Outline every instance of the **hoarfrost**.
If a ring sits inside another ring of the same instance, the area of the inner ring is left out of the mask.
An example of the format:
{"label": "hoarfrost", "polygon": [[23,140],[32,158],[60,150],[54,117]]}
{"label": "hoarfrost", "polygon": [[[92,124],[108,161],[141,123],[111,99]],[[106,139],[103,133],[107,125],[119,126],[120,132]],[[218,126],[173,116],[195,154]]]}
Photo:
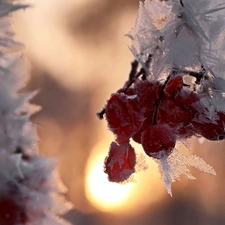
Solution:
{"label": "hoarfrost", "polygon": [[225,48],[224,28],[225,21],[224,12],[225,8],[225,4],[223,0],[216,0],[212,1],[206,0],[195,0],[183,1],[183,6],[176,0],[163,1],[147,0],[143,3],[140,3],[139,11],[134,28],[131,31],[127,36],[131,38],[132,44],[130,48],[135,57],[142,65],[145,69],[145,63],[149,54],[152,54],[152,66],[149,72],[152,72],[154,79],[159,79],[164,78],[165,69],[170,67],[173,64],[179,67],[179,69],[183,69],[186,67],[196,68],[197,65],[200,69],[201,63],[215,77],[224,77],[225,66],[224,62]]}
{"label": "hoarfrost", "polygon": [[201,171],[209,174],[216,175],[216,173],[212,166],[208,165],[203,159],[198,156],[194,155],[190,155],[188,156],[181,153],[178,150],[174,149],[172,153],[172,154],[157,161],[161,175],[168,193],[172,196],[171,183],[180,180],[181,175],[183,175],[192,180],[196,179],[191,173],[189,169],[190,165]]}
{"label": "hoarfrost", "polygon": [[[66,211],[70,208],[69,204],[65,204],[64,198],[56,198],[56,196],[62,196],[65,192],[61,187],[58,180],[55,175],[56,164],[55,160],[43,157],[37,154],[38,150],[36,145],[37,137],[35,127],[30,120],[31,115],[36,112],[38,107],[33,106],[28,102],[37,92],[22,94],[18,91],[23,88],[26,83],[24,77],[24,71],[21,54],[14,53],[23,45],[14,41],[9,20],[8,14],[19,9],[26,8],[27,5],[16,3],[17,1],[1,0],[0,4],[0,77],[1,81],[0,86],[0,182],[0,224],[31,224],[35,225],[46,224],[53,225],[60,224],[65,224],[65,222],[58,219],[56,215],[60,215],[61,212]],[[12,215],[8,218],[2,217],[3,213]]]}
{"label": "hoarfrost", "polygon": [[136,154],[136,160],[137,162],[135,168],[135,172],[137,172],[144,171],[148,169],[148,166],[146,162],[145,157],[142,153],[138,153],[140,154]]}

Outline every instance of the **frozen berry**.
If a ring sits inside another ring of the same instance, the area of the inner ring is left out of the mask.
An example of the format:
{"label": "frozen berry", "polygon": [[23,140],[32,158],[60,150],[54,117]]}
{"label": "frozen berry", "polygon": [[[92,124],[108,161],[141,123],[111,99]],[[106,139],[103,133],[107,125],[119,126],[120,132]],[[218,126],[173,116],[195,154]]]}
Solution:
{"label": "frozen berry", "polygon": [[0,196],[0,224],[3,225],[8,225],[25,224],[28,220],[26,210],[22,201],[17,196],[13,194],[8,193],[3,196]]}
{"label": "frozen berry", "polygon": [[200,122],[193,121],[192,123],[195,128],[199,134],[209,140],[213,140],[211,141],[218,140],[223,140],[225,137],[224,127],[222,122],[219,120],[215,121],[209,122],[204,122],[198,121]]}
{"label": "frozen berry", "polygon": [[143,131],[149,127],[153,122],[153,118],[154,110],[150,111],[149,111],[144,114],[145,116],[145,118],[141,121],[140,122],[140,126],[138,130],[132,137],[133,140],[138,143],[141,143],[141,138]]}
{"label": "frozen berry", "polygon": [[182,89],[183,85],[183,80],[182,76],[178,75],[174,77],[169,80],[165,87],[164,92],[164,96],[168,98],[173,98],[178,91]]}
{"label": "frozen berry", "polygon": [[122,144],[124,143],[128,143],[129,138],[137,131],[139,126],[140,126],[140,119],[141,121],[140,115],[138,112],[138,104],[137,99],[133,98],[134,97],[123,95],[125,94],[119,94],[117,93],[112,95],[108,102],[106,106],[106,117],[108,124],[109,127],[113,133],[117,135],[117,139],[118,143]]}
{"label": "frozen berry", "polygon": [[158,114],[158,122],[161,123],[165,123],[178,125],[181,123],[187,123],[191,121],[192,117],[191,111],[187,109],[183,109],[177,105],[176,105],[174,101],[170,99],[167,99],[163,101],[162,102],[160,105]]}
{"label": "frozen berry", "polygon": [[175,104],[179,106],[181,108],[185,110],[189,110],[191,113],[193,118],[195,115],[198,111],[201,106],[200,105],[199,96],[195,93],[192,91],[187,90],[183,89],[181,91],[176,94],[174,100]]}
{"label": "frozen berry", "polygon": [[175,146],[176,142],[176,137],[174,133],[169,126],[165,125],[153,125],[155,126],[151,126],[143,132],[142,137],[142,145],[144,150],[146,154],[152,157],[159,159],[169,155],[172,151]]}
{"label": "frozen berry", "polygon": [[127,180],[130,176],[132,174],[135,172],[136,157],[135,152],[133,148],[130,144],[118,145],[117,143],[113,142],[112,142],[110,146],[109,153],[105,160],[105,168],[104,172],[108,174],[108,177],[109,181],[118,183]]}
{"label": "frozen berry", "polygon": [[146,80],[139,83],[135,86],[137,95],[137,98],[139,102],[139,105],[142,111],[146,112],[150,110],[151,111],[152,111],[152,107],[155,107],[155,105],[158,99],[162,86],[163,85],[159,82],[150,82]]}

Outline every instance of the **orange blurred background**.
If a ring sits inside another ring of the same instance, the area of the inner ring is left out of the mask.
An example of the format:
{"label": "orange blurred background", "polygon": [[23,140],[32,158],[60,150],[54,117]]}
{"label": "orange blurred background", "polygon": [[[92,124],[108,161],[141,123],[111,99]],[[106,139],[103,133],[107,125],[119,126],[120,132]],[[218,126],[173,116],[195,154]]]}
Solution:
{"label": "orange blurred background", "polygon": [[[157,166],[151,159],[144,157],[149,169],[136,174],[134,182],[123,185],[117,185],[109,183],[103,171],[103,164],[104,158],[107,154],[109,145],[113,139],[112,134],[108,131],[106,122],[98,120],[95,114],[103,107],[110,94],[121,87],[129,74],[130,66],[133,57],[127,46],[131,43],[124,35],[131,29],[134,24],[138,8],[138,0],[74,0],[76,1],[66,0],[56,2],[53,0],[29,0],[32,7],[13,16],[13,24],[17,39],[26,44],[25,55],[30,60],[30,80],[27,85],[27,90],[39,90],[39,94],[31,101],[36,104],[41,105],[43,109],[32,117],[33,122],[37,124],[38,132],[40,138],[39,145],[40,153],[47,156],[57,158],[62,181],[68,189],[67,198],[74,204],[74,208],[63,216],[73,224],[80,225],[145,225],[149,224],[160,225],[175,225],[196,224],[200,225],[225,224],[225,182],[222,177],[225,173],[225,161],[224,142],[205,142],[201,144],[195,138],[191,142],[190,149],[215,168],[217,173],[216,177],[192,170],[193,174],[197,177],[197,181],[191,181],[184,178],[180,182],[172,183],[173,198],[168,195],[158,172]],[[142,149],[138,145],[136,149],[141,155]]]}

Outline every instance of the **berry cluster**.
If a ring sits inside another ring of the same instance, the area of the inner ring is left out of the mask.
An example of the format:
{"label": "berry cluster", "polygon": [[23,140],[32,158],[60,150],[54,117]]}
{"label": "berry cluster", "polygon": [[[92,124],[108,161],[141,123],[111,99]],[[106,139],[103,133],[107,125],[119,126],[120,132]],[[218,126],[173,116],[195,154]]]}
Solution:
{"label": "berry cluster", "polygon": [[194,135],[202,136],[209,140],[221,140],[225,138],[224,126],[225,118],[225,114],[214,110],[213,117],[208,109],[203,103],[202,98],[210,98],[210,95],[202,94],[190,89],[184,84],[183,79],[184,74],[180,73],[172,73],[164,82],[156,81],[150,81],[146,79],[133,79],[131,83],[127,82],[124,88],[119,90],[117,93],[112,94],[104,109],[105,116],[110,130],[114,133],[116,142],[112,142],[110,148],[109,153],[105,160],[105,171],[108,175],[109,180],[115,182],[122,182],[129,178],[135,171],[136,156],[134,150],[129,142],[131,138],[136,142],[141,144],[146,154],[151,157],[158,159],[164,158],[171,154],[176,144],[177,140],[188,138]]}

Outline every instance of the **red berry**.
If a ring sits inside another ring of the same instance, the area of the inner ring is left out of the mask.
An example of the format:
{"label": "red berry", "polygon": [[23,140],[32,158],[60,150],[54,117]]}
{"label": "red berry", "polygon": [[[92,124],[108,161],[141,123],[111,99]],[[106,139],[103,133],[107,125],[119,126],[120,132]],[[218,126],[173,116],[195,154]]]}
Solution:
{"label": "red berry", "polygon": [[145,80],[147,81],[139,81],[141,82],[135,84],[136,91],[137,95],[139,109],[139,115],[141,115],[141,120],[139,120],[139,124],[140,124],[139,128],[132,136],[133,140],[139,143],[141,143],[141,136],[144,130],[153,123],[153,117],[155,109],[155,105],[159,97],[160,92],[162,87],[162,84],[158,82],[152,82]]}
{"label": "red berry", "polygon": [[131,97],[124,94],[119,94],[117,93],[112,95],[108,102],[106,106],[106,118],[108,122],[108,125],[112,132],[117,135],[117,141],[122,144],[128,142],[130,137],[136,132],[137,132],[138,128],[140,125],[141,116],[138,112],[138,104],[137,99]]}
{"label": "red berry", "polygon": [[170,79],[166,85],[165,89],[164,90],[164,96],[168,98],[173,98],[177,92],[181,90],[183,86],[183,80],[182,76],[178,75]]}
{"label": "red berry", "polygon": [[0,224],[3,225],[8,225],[25,224],[28,220],[27,214],[23,203],[24,202],[19,200],[18,196],[17,196],[13,194],[7,193],[3,196],[0,196]]}
{"label": "red berry", "polygon": [[137,98],[139,102],[140,110],[145,113],[145,112],[152,111],[152,108],[154,108],[159,96],[162,86],[162,84],[158,82],[150,82],[146,80],[147,81],[142,81],[136,84],[135,89],[136,87]]}
{"label": "red berry", "polygon": [[176,105],[174,101],[170,99],[165,99],[167,100],[162,101],[160,105],[158,114],[158,118],[157,118],[159,123],[163,123],[174,124],[176,125],[180,123],[187,123],[191,121],[192,117],[190,110],[186,109],[183,109],[177,105]]}
{"label": "red berry", "polygon": [[138,143],[141,143],[141,138],[143,131],[147,129],[153,122],[153,118],[154,110],[150,111],[149,111],[145,113],[146,118],[144,118],[141,122],[140,120],[140,125],[139,129],[132,137],[133,140]]}
{"label": "red berry", "polygon": [[225,123],[225,113],[223,112],[219,112],[217,113],[219,117],[219,119],[223,125],[224,127]]}
{"label": "red berry", "polygon": [[130,176],[132,174],[135,172],[136,157],[134,149],[130,144],[118,145],[117,143],[113,142],[112,142],[110,146],[109,153],[105,160],[105,168],[104,172],[108,174],[108,177],[109,181],[118,183],[127,180]]}
{"label": "red berry", "polygon": [[191,91],[183,89],[181,91],[177,93],[174,99],[175,104],[179,106],[181,108],[185,110],[189,110],[191,112],[192,116],[193,117],[194,117],[196,113],[199,109],[200,105],[199,100],[199,96],[195,93]]}
{"label": "red berry", "polygon": [[142,145],[144,150],[146,154],[152,157],[159,159],[169,155],[172,151],[175,146],[176,142],[176,137],[175,135],[169,126],[165,125],[154,125],[145,130],[142,135]]}
{"label": "red berry", "polygon": [[199,134],[209,140],[221,140],[225,138],[225,134],[223,122],[221,120],[217,120],[217,121],[208,122],[194,121],[192,123],[195,128]]}

